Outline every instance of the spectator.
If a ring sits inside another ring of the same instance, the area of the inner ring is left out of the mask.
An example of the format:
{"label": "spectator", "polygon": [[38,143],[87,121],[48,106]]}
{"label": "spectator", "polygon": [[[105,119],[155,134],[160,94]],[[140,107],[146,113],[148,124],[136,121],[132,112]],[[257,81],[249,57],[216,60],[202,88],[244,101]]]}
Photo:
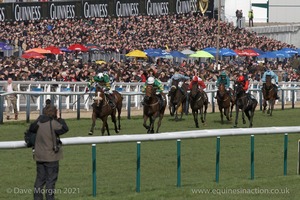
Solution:
{"label": "spectator", "polygon": [[253,28],[253,17],[254,19],[253,9],[251,9],[248,13],[249,23],[249,27],[251,27],[252,26]]}
{"label": "spectator", "polygon": [[61,143],[59,139],[59,136],[65,133],[69,130],[67,125],[64,120],[59,117],[59,113],[55,106],[50,106],[45,108],[44,114],[39,116],[30,126],[29,131],[37,133],[34,148],[34,159],[36,162],[36,167],[37,171],[36,178],[34,186],[34,200],[38,200],[43,199],[44,190],[45,192],[46,199],[54,199],[55,189],[55,185],[58,178],[59,166],[59,160],[63,159]]}
{"label": "spectator", "polygon": [[[10,121],[11,109],[13,109],[15,116],[15,120],[18,120],[17,100],[17,94],[8,94],[10,95],[6,95],[5,98],[7,102],[6,113],[6,119]],[[7,80],[7,82],[4,86],[4,91],[7,92],[11,92],[18,91],[17,85],[14,84],[12,80],[13,79],[9,77]]]}

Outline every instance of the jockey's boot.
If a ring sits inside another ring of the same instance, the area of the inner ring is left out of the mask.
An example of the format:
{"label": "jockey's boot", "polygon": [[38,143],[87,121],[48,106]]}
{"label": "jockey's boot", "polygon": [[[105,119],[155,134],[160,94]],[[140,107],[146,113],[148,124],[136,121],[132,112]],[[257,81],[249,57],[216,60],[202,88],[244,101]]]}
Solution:
{"label": "jockey's boot", "polygon": [[203,91],[202,92],[203,96],[206,102],[209,103],[207,94]]}
{"label": "jockey's boot", "polygon": [[187,95],[186,94],[182,87],[179,87],[179,89],[183,95]]}
{"label": "jockey's boot", "polygon": [[276,100],[279,100],[280,98],[278,95],[278,89],[277,85],[274,84],[274,86],[276,94]]}
{"label": "jockey's boot", "polygon": [[109,100],[109,104],[113,110],[114,109],[116,108],[116,105],[115,105],[113,96],[111,94],[107,94],[108,100]]}
{"label": "jockey's boot", "polygon": [[216,99],[217,99],[219,95],[219,91],[217,91],[217,95],[213,98]]}
{"label": "jockey's boot", "polygon": [[159,97],[159,102],[160,108],[161,110],[164,106],[164,99],[162,95],[160,94],[156,95]]}

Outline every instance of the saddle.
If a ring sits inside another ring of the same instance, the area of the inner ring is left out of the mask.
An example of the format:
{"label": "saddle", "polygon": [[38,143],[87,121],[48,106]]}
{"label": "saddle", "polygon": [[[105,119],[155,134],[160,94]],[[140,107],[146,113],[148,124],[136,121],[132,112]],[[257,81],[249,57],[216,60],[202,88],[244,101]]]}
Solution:
{"label": "saddle", "polygon": [[114,95],[109,93],[105,93],[106,96],[109,101],[109,104],[113,110],[114,109],[116,108],[115,102]]}
{"label": "saddle", "polygon": [[156,94],[156,96],[158,99],[160,109],[161,111],[164,107],[164,99],[162,95],[160,94]]}

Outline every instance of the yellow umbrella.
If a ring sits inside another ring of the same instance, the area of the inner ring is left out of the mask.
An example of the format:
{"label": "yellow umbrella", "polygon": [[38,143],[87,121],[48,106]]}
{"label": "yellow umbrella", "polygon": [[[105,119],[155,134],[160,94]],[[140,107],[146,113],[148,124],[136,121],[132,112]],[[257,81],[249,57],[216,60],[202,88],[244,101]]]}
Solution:
{"label": "yellow umbrella", "polygon": [[143,58],[147,58],[147,56],[145,52],[138,50],[134,50],[125,55],[128,57],[136,57]]}
{"label": "yellow umbrella", "polygon": [[196,52],[196,53],[189,55],[189,57],[202,58],[213,58],[214,56],[208,52],[201,50],[199,51]]}
{"label": "yellow umbrella", "polygon": [[96,64],[101,64],[99,65],[103,64],[106,64],[106,62],[102,60],[98,60],[97,62],[96,60]]}

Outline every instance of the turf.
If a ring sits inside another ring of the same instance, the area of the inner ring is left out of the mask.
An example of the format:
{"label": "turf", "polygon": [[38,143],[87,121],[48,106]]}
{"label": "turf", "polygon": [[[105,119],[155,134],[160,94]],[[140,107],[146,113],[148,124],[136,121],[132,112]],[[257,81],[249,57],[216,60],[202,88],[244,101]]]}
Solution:
{"label": "turf", "polygon": [[[141,193],[136,193],[136,143],[97,144],[97,198],[92,197],[92,170],[91,145],[64,146],[64,158],[60,163],[60,172],[56,187],[56,200],[71,199],[77,200],[100,199],[214,199],[299,199],[300,193],[299,186],[299,177],[297,173],[297,142],[300,134],[289,134],[288,147],[288,167],[287,176],[283,176],[283,153],[284,135],[255,135],[255,180],[250,180],[250,136],[233,136],[221,137],[220,174],[219,184],[215,182],[216,138],[186,139],[181,141],[181,187],[177,189],[177,166],[176,141],[141,142]],[[33,199],[32,194],[35,177],[35,163],[32,158],[31,149],[13,149],[11,150],[1,150],[0,155],[1,185],[0,199],[12,199],[20,200]],[[272,117],[266,115],[257,110],[254,119],[254,127],[286,126],[299,126],[300,109],[287,109],[283,110],[275,110]],[[24,130],[29,126],[24,122],[9,122],[0,126],[0,141],[23,140]],[[175,122],[171,116],[166,115],[162,123],[161,132],[196,130],[193,120],[192,115],[184,116],[182,121]],[[87,136],[91,123],[91,119],[67,119],[70,130],[64,137]],[[121,124],[122,128],[120,134],[141,134],[146,132],[142,125],[143,121],[141,117],[133,117],[129,120],[124,117]],[[209,113],[207,117],[207,124],[199,129],[220,129],[233,127],[233,122],[227,122],[221,126],[219,113]],[[100,120],[96,125],[95,135],[100,135]],[[240,120],[238,126],[243,128],[248,127],[248,121],[245,126]],[[112,125],[110,124],[111,134],[115,134]]]}

